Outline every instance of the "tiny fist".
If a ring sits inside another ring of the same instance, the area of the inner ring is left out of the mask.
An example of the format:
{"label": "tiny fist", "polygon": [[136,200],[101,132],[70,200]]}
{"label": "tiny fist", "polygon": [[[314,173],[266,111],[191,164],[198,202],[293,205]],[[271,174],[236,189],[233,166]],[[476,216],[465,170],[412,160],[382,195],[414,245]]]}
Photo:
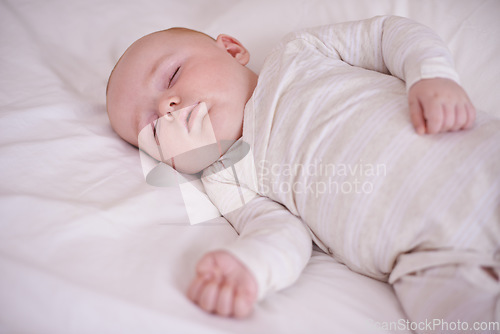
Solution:
{"label": "tiny fist", "polygon": [[205,311],[223,316],[246,317],[250,315],[257,298],[257,283],[253,275],[239,260],[229,253],[225,251],[212,251],[204,256],[199,262],[197,266],[197,275],[190,287],[188,291],[188,295],[192,301]]}

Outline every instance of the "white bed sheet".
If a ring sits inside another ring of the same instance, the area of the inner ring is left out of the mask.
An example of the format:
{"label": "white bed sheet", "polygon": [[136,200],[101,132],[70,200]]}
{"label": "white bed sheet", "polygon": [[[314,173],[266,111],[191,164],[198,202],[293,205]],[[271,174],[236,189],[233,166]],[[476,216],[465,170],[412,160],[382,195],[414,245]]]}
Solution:
{"label": "white bed sheet", "polygon": [[110,128],[105,111],[105,87],[109,73],[118,58],[129,44],[146,33],[174,26],[184,26],[201,30],[215,37],[219,33],[229,33],[242,41],[253,55],[249,67],[258,72],[268,51],[286,32],[305,27],[364,18],[382,14],[393,14],[413,18],[435,29],[452,49],[463,85],[478,108],[499,117],[500,65],[498,58],[500,51],[500,1],[403,1],[399,0],[309,1],[156,0],[134,1],[104,0],[2,0],[0,7],[0,333],[254,333],[259,332],[282,333],[377,333],[371,321],[397,321],[404,316],[390,286],[354,273],[317,250],[296,285],[271,296],[259,304],[251,317],[241,321],[220,318],[203,313],[185,298],[185,291],[193,275],[195,262],[205,251],[234,239],[236,235],[221,217],[192,227],[189,222],[179,189],[153,187],[145,183],[137,150],[120,140]]}

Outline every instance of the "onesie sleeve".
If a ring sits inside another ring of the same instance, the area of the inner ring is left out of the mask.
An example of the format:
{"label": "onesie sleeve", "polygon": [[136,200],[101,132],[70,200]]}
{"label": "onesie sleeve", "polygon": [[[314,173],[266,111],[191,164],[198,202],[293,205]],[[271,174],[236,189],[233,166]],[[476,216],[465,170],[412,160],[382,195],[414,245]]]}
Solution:
{"label": "onesie sleeve", "polygon": [[460,78],[454,68],[453,57],[441,38],[431,29],[410,19],[396,16],[378,16],[367,20],[342,23],[309,29],[289,35],[285,39],[285,43],[300,40],[311,44],[327,56],[339,59],[350,65],[364,68],[395,76],[405,81],[407,91],[415,83],[422,79],[441,77],[450,79],[458,83]]}
{"label": "onesie sleeve", "polygon": [[[227,168],[214,168],[218,171],[204,176],[201,180],[210,199],[239,234],[238,238],[230,244],[216,248],[229,252],[242,262],[253,274],[257,282],[258,288],[258,299],[261,300],[270,293],[288,287],[295,282],[306,265],[311,255],[312,249],[312,239],[310,233],[300,218],[294,215],[282,205],[266,197],[262,197],[252,190],[252,187],[245,183],[246,179],[244,168],[237,165],[235,169]],[[236,186],[234,175],[236,171],[239,176]]]}
{"label": "onesie sleeve", "polygon": [[239,233],[239,237],[232,243],[221,248],[227,251],[236,257],[253,273],[258,285],[258,299],[261,300],[270,293],[286,288],[295,282],[305,267],[311,255],[312,249],[312,240],[310,234],[299,217],[295,216],[280,204],[266,197],[256,197],[244,206],[225,215],[228,220]]}

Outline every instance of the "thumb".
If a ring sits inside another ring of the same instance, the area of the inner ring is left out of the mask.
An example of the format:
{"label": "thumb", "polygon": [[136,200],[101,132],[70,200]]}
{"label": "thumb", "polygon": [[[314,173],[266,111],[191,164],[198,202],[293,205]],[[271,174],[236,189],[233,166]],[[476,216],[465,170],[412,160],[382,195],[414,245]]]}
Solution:
{"label": "thumb", "polygon": [[416,131],[419,135],[423,135],[426,131],[426,126],[424,117],[422,107],[419,102],[418,99],[412,99],[409,101],[410,117],[411,121]]}

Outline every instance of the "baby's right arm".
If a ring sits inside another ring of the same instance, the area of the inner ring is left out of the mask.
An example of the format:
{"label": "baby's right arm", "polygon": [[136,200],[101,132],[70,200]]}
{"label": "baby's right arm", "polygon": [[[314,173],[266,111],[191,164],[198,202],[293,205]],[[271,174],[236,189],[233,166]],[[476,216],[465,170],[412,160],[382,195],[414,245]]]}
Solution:
{"label": "baby's right arm", "polygon": [[285,207],[265,197],[256,197],[242,207],[225,215],[239,233],[239,238],[229,245],[205,255],[197,265],[197,274],[188,292],[188,296],[204,310],[225,316],[235,316],[240,317],[249,315],[255,301],[264,298],[268,293],[288,287],[297,279],[308,261],[312,251],[312,240],[308,231],[301,220],[289,212]]}
{"label": "baby's right arm", "polygon": [[196,266],[196,276],[189,287],[188,294],[188,298],[201,307],[205,311],[223,316],[246,317],[251,313],[254,304],[257,299],[257,284],[254,275],[236,257],[225,251],[220,250],[206,253]]}

